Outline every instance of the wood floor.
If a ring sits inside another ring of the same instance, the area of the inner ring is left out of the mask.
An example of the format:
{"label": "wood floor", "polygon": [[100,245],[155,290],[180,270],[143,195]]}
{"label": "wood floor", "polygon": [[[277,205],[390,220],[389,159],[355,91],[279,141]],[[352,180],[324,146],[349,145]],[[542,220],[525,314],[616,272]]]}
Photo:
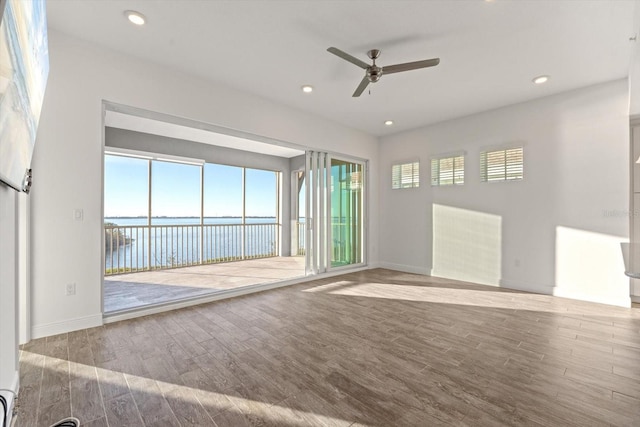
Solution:
{"label": "wood floor", "polygon": [[104,310],[106,314],[175,301],[181,299],[201,296],[224,290],[234,289],[247,286],[285,280],[305,276],[305,257],[273,257],[267,258],[162,270],[124,274],[104,277]]}
{"label": "wood floor", "polygon": [[21,348],[21,390],[18,403],[18,426],[44,426],[71,414],[79,418],[84,426],[335,426],[427,426],[448,425],[471,426],[640,426],[640,311],[506,290],[378,269],[331,278],[33,341]]}

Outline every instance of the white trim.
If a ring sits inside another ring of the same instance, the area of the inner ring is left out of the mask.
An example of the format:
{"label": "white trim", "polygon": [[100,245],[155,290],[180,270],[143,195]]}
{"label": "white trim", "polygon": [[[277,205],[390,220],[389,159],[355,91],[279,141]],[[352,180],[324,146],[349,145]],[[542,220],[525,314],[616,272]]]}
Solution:
{"label": "white trim", "polygon": [[31,252],[31,238],[30,234],[31,226],[30,205],[30,199],[26,193],[20,193],[17,197],[17,207],[16,216],[18,219],[18,262],[17,266],[18,286],[18,313],[19,343],[23,344],[30,341],[31,323],[31,262],[30,256]]}
{"label": "white trim", "polygon": [[640,303],[640,296],[632,295],[630,297],[630,301],[633,303]]}
{"label": "white trim", "polygon": [[553,295],[552,293],[553,287],[546,285],[538,285],[530,283],[525,283],[521,281],[515,281],[504,279],[499,279],[498,283],[482,282],[475,280],[470,280],[462,278],[452,277],[452,275],[441,271],[436,271],[432,269],[430,275],[435,277],[465,282],[494,287],[544,295]]}
{"label": "white trim", "polygon": [[476,284],[486,286],[496,287],[500,287],[500,279],[494,278],[488,278],[470,277],[470,273],[460,273],[456,271],[446,270],[447,269],[441,270],[431,269],[430,276],[440,278],[457,281]]}
{"label": "white trim", "polygon": [[456,150],[458,151],[453,151],[429,156],[429,161],[434,160],[445,159],[443,158],[466,156],[467,152],[466,150]]}
{"label": "white trim", "polygon": [[519,148],[523,148],[523,152],[527,144],[524,140],[522,141],[513,141],[506,143],[491,145],[489,145],[478,147],[480,153],[484,152],[493,151],[507,150]]}
{"label": "white trim", "polygon": [[572,291],[567,292],[560,287],[552,287],[552,294],[553,296],[577,300],[623,307],[630,308],[632,300],[630,296],[611,296],[595,295]]}
{"label": "white trim", "polygon": [[394,263],[384,262],[378,262],[377,264],[378,268],[382,268],[392,270],[409,273],[424,275],[429,276],[430,270],[428,267],[407,265]]}
{"label": "white trim", "polygon": [[[516,145],[501,148],[483,149],[480,152],[480,183],[513,182],[524,181],[525,162],[524,158],[525,152],[525,148],[524,144],[516,146]],[[496,153],[499,152],[504,152],[505,157],[504,162],[499,165],[504,166],[504,179],[499,179],[489,180],[489,176],[488,169],[489,165],[488,163],[487,154],[492,153]],[[508,162],[507,151],[511,151],[513,150],[521,150],[522,154],[522,161],[520,165],[522,169],[520,177],[508,179],[507,170]]]}
{"label": "white trim", "polygon": [[110,155],[134,158],[148,160],[152,160],[192,165],[198,166],[202,166],[205,164],[205,160],[172,155],[135,150],[108,146],[104,146],[104,155]]}
{"label": "white trim", "polygon": [[330,272],[277,282],[248,286],[236,289],[218,292],[212,295],[200,297],[158,305],[152,307],[123,311],[104,316],[104,323],[106,324],[169,311],[241,296],[288,286],[296,285],[316,280],[371,269],[367,265],[359,268],[354,268],[347,271]]}
{"label": "white trim", "polygon": [[393,165],[402,164],[417,163],[415,162],[420,163],[420,157],[412,157],[412,158],[401,160],[395,160],[391,161],[392,166]]}
{"label": "white trim", "polygon": [[[420,177],[422,173],[421,168],[422,170],[420,159],[415,161],[410,161],[402,163],[393,162],[391,166],[391,190],[400,190],[411,189],[420,187]],[[405,166],[411,165],[411,173],[408,177],[404,173]],[[402,186],[406,178],[410,178],[411,186]],[[397,182],[397,186],[393,185]],[[416,165],[417,167],[417,174],[416,171]]]}
{"label": "white trim", "polygon": [[[452,154],[441,157],[434,157],[429,160],[429,169],[430,167],[429,179],[431,187],[453,187],[465,185],[466,154],[466,151],[461,153]],[[441,176],[441,160],[451,160],[451,183],[442,183]],[[456,160],[460,158],[462,159],[462,168],[456,168]],[[462,182],[456,182],[457,175],[461,170],[462,174]],[[434,173],[437,173],[437,180],[434,182]],[[434,163],[436,163],[438,167],[434,168]]]}
{"label": "white trim", "polygon": [[149,160],[153,159],[151,153],[128,149],[113,147],[106,148],[105,146],[104,153],[106,155],[113,155],[127,157]]}
{"label": "white trim", "polygon": [[74,331],[84,329],[100,326],[103,324],[103,318],[102,314],[95,314],[93,315],[56,322],[40,325],[34,325],[32,328],[32,339],[35,339]]}
{"label": "white trim", "polygon": [[508,289],[515,290],[523,291],[532,293],[549,295],[553,295],[553,286],[546,285],[526,283],[519,281],[515,281],[504,279],[500,279],[500,287]]}

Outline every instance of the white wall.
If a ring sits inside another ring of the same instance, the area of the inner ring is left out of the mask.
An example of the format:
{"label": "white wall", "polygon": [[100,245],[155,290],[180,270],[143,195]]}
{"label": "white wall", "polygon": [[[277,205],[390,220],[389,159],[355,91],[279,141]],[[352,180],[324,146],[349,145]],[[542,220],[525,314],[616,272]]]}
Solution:
{"label": "white wall", "polygon": [[17,391],[18,381],[18,263],[17,255],[19,246],[17,240],[19,224],[17,214],[17,193],[0,182],[0,389],[9,389]]}
{"label": "white wall", "polygon": [[[629,305],[629,282],[626,277],[619,243],[628,239],[629,179],[629,133],[627,80],[620,80],[458,119],[400,134],[382,138],[380,152],[380,241],[385,243],[380,249],[381,266],[538,292],[622,305]],[[480,183],[479,158],[482,147],[524,143],[525,179],[519,182]],[[466,150],[465,186],[430,188],[430,156],[457,150]],[[391,166],[395,161],[420,157],[421,185],[419,189],[391,190]]]}
{"label": "white wall", "polygon": [[[372,177],[377,174],[377,139],[334,123],[210,82],[116,53],[53,31],[49,33],[50,53],[50,73],[33,161],[32,218],[32,325],[34,338],[99,324],[101,320],[101,282],[102,184],[102,132],[101,101],[105,100],[230,128],[318,149],[331,150],[371,160]],[[377,183],[371,183],[371,234],[369,251],[371,263],[377,262]],[[65,283],[76,283],[76,296],[65,296]],[[77,208],[84,210],[84,221],[74,221],[72,211]]]}
{"label": "white wall", "polygon": [[[634,41],[630,41],[632,44],[629,72],[629,91],[630,95],[629,104],[629,111],[630,115],[635,116],[640,115],[640,34],[636,33],[635,35],[636,39]],[[640,31],[640,1],[636,1],[634,7],[634,14],[633,19],[635,31]]]}
{"label": "white wall", "polygon": [[[629,76],[629,113],[630,117],[635,119],[640,118],[640,34],[636,33],[636,40],[632,42],[633,46],[630,59]],[[640,301],[640,279],[632,279],[631,292],[636,302]],[[634,7],[634,28],[640,32],[640,1],[636,1]],[[640,231],[640,217],[634,214],[631,219],[635,223],[631,226],[634,228],[634,235],[637,236]],[[638,182],[640,175],[640,165],[634,163],[637,157],[632,159],[634,181]],[[637,202],[633,202],[631,208],[631,212],[637,212],[640,208]],[[636,188],[633,189],[634,192],[640,192],[640,187],[636,184]],[[633,153],[636,154],[640,147],[636,146]],[[640,199],[640,195],[634,195],[634,200]],[[638,239],[634,239],[634,243],[638,243]]]}

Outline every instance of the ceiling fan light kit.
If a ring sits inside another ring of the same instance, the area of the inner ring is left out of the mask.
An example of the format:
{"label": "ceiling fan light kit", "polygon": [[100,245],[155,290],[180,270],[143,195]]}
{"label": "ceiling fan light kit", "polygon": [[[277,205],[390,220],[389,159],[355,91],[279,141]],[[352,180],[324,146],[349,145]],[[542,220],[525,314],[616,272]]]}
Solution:
{"label": "ceiling fan light kit", "polygon": [[367,52],[368,57],[373,61],[371,65],[335,47],[329,47],[327,51],[365,70],[365,75],[353,94],[352,97],[359,97],[369,84],[378,82],[381,78],[383,74],[390,74],[400,72],[435,66],[439,64],[440,59],[436,58],[425,60],[399,64],[381,67],[376,64],[376,59],[380,56],[381,51],[377,49],[372,49]]}

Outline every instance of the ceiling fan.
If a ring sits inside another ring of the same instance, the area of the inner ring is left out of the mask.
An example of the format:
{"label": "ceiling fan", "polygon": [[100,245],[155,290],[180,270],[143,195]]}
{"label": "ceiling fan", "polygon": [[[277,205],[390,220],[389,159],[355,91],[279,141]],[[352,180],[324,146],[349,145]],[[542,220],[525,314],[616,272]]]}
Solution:
{"label": "ceiling fan", "polygon": [[368,85],[370,83],[374,83],[380,80],[382,74],[389,74],[434,66],[439,65],[440,59],[436,58],[425,60],[399,64],[381,67],[376,65],[376,59],[380,56],[381,51],[377,49],[372,49],[367,52],[368,57],[373,61],[371,65],[335,47],[329,47],[327,51],[349,62],[358,66],[367,72],[353,94],[352,97],[359,97]]}

